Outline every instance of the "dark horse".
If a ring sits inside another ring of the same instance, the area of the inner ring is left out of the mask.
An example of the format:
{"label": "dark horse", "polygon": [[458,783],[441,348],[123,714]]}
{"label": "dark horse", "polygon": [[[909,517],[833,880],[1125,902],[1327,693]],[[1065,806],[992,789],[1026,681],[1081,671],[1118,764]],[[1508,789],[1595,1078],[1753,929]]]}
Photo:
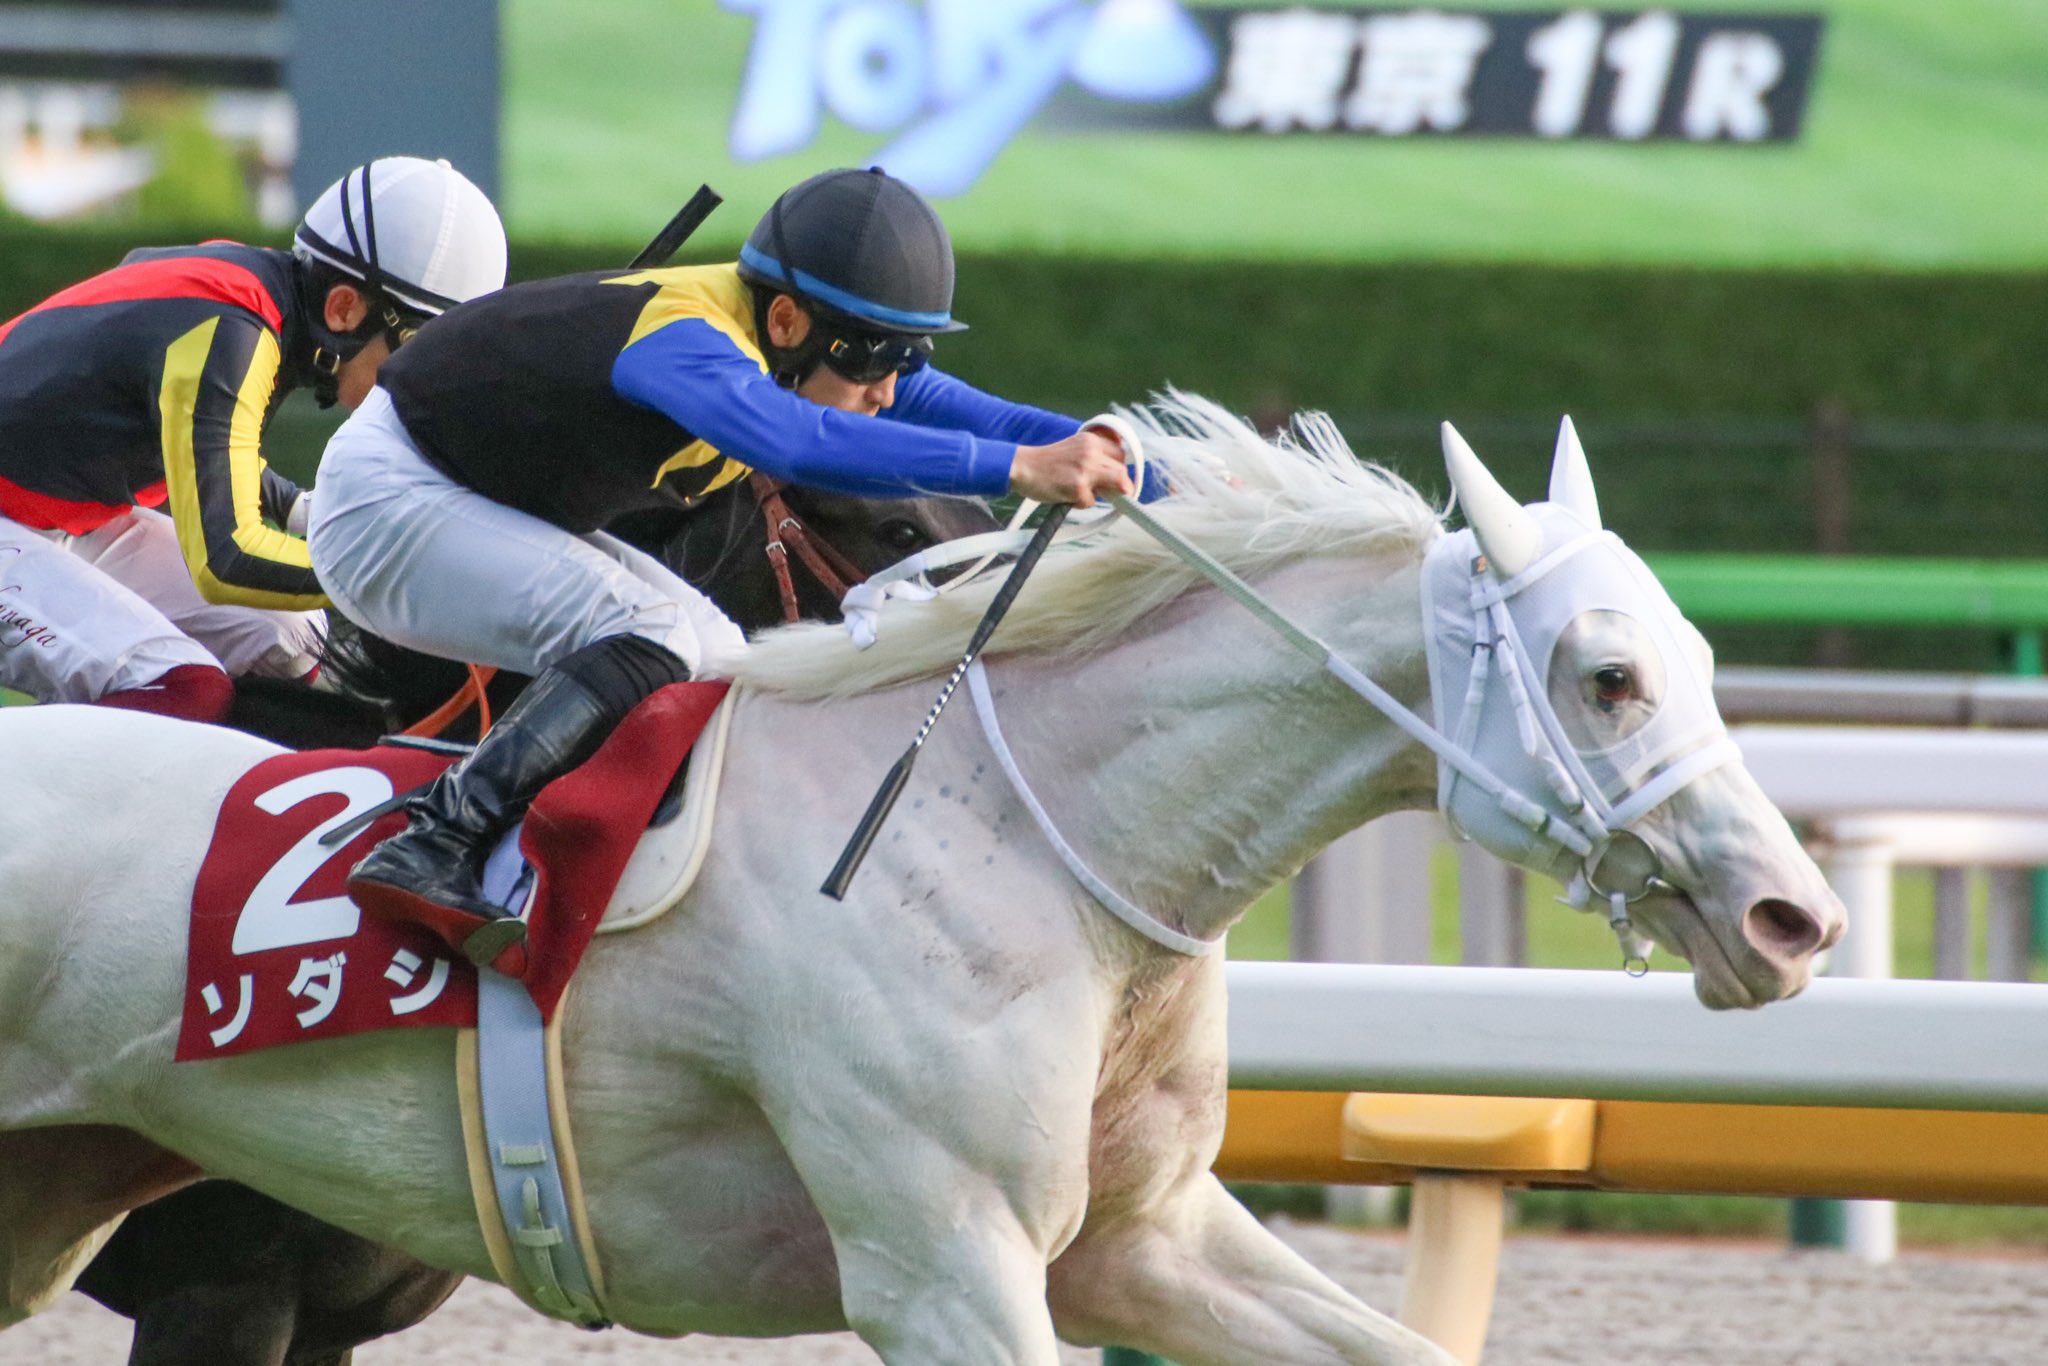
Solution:
{"label": "dark horse", "polygon": [[[207,1180],[132,1212],[76,1283],[76,1288],[136,1322],[130,1366],[347,1366],[355,1345],[417,1324],[450,1296],[462,1277],[330,1226],[237,1184]],[[749,633],[793,618],[838,620],[840,591],[828,581],[875,571],[931,544],[993,529],[997,524],[981,504],[960,499],[866,500],[774,485],[759,478],[723,489],[691,511],[640,514],[613,528],[703,590]],[[464,666],[407,651],[338,624],[326,672],[341,692],[244,681],[230,723],[295,747],[364,747],[432,712],[466,680]],[[491,682],[492,703],[502,708],[525,680],[503,674]]]}

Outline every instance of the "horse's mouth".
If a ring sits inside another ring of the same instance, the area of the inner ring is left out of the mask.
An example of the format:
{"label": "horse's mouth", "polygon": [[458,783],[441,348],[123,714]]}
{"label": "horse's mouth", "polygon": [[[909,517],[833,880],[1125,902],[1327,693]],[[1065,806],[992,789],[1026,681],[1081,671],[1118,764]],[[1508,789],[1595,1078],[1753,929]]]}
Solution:
{"label": "horse's mouth", "polygon": [[[1707,952],[1693,961],[1695,994],[1702,1004],[1713,1010],[1755,1009],[1777,998],[1773,995],[1761,995],[1736,969],[1729,955],[1712,932],[1702,935],[1708,946]],[[1712,963],[1713,971],[1705,970],[1707,961]]]}
{"label": "horse's mouth", "polygon": [[1691,895],[1682,891],[1650,898],[1637,907],[1641,927],[1661,946],[1692,965],[1695,994],[1704,1006],[1714,1010],[1753,1009],[1795,995],[1806,985],[1805,977],[1790,981],[1764,961],[1751,955],[1754,978],[1744,973]]}

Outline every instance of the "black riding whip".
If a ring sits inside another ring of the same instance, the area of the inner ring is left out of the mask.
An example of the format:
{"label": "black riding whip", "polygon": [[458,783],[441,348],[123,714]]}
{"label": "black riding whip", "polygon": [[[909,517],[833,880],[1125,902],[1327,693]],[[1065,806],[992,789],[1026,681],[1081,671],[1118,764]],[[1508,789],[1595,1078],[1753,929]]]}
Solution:
{"label": "black riding whip", "polygon": [[668,260],[722,202],[722,197],[707,184],[702,184],[686,203],[660,232],[629,263],[630,269],[642,269],[660,266]]}
{"label": "black riding whip", "polygon": [[1050,508],[989,605],[952,674],[948,678],[913,741],[886,776],[820,891],[835,900],[842,900],[852,878],[878,834],[879,830],[906,784],[922,746],[955,689],[1012,604],[1024,582],[1062,524],[1071,506],[1059,503]]}

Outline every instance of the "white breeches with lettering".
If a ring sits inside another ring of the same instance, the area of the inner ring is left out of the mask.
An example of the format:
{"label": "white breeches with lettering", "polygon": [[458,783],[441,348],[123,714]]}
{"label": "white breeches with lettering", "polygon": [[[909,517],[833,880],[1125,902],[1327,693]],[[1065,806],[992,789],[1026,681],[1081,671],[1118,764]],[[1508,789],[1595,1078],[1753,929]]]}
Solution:
{"label": "white breeches with lettering", "polygon": [[534,674],[597,639],[637,634],[670,648],[698,676],[719,672],[719,661],[745,649],[745,636],[710,600],[654,558],[605,533],[576,534],[491,500],[441,473],[418,451],[383,388],[377,388],[331,439],[321,462],[308,537],[315,570],[336,607],[355,622],[398,644],[447,658]]}
{"label": "white breeches with lettering", "polygon": [[83,536],[34,529],[0,516],[0,684],[44,701],[86,702],[148,684],[174,668],[190,665],[220,667],[233,676],[304,677],[316,666],[325,629],[324,612],[288,612],[209,603],[200,595],[187,570],[170,516],[138,507]]}

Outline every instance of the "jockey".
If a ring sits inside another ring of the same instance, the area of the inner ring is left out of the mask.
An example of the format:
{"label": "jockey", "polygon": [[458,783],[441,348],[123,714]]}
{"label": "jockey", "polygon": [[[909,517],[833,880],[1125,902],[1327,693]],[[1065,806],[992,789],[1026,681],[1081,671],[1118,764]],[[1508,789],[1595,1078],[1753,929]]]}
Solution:
{"label": "jockey", "polygon": [[395,156],[352,171],[309,208],[290,253],[224,241],[132,251],[118,267],[59,293],[0,327],[0,683],[46,701],[95,702],[212,722],[226,715],[233,675],[306,678],[317,668],[326,605],[302,538],[310,497],[267,465],[259,445],[270,416],[288,391],[309,384],[323,405],[361,403],[382,360],[430,316],[503,283],[507,246],[497,214],[481,191],[445,163]]}
{"label": "jockey", "polygon": [[386,366],[373,393],[326,448],[309,538],[315,567],[339,611],[384,637],[426,652],[539,675],[471,754],[407,806],[410,824],[354,867],[347,888],[369,914],[426,925],[475,961],[522,974],[525,925],[481,896],[482,858],[546,783],[587,759],[630,709],[661,686],[717,669],[745,640],[711,602],[656,561],[598,530],[626,511],[684,507],[757,468],[780,479],[862,496],[1005,495],[1090,505],[1098,494],[1132,489],[1117,442],[1066,417],[990,396],[928,365],[934,335],[964,330],[951,316],[955,263],[940,219],[911,187],[879,171],[838,170],[810,178],[779,197],[751,234],[736,263],[583,274],[519,284],[448,317]]}

